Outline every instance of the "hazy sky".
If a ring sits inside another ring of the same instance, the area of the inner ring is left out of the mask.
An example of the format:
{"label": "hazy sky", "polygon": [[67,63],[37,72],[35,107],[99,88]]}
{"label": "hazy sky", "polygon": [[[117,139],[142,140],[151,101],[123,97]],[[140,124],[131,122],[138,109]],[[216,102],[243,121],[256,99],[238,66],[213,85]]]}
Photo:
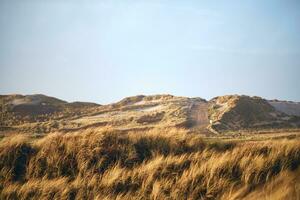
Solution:
{"label": "hazy sky", "polygon": [[184,96],[197,96],[209,99],[215,96],[227,94],[241,94],[256,95],[271,99],[282,99],[300,101],[300,0],[245,0],[241,1],[187,0],[144,0],[98,0],[92,1],[84,0],[0,0],[0,94],[15,93],[29,94],[41,93],[71,101],[79,100],[109,103],[130,95],[167,93]]}

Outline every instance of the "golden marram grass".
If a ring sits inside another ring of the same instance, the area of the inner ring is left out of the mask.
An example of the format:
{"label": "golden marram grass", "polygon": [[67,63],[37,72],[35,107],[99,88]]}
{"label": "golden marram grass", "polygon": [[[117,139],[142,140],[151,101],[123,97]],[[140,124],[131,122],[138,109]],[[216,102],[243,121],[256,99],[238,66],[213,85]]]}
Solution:
{"label": "golden marram grass", "polygon": [[40,139],[22,135],[3,138],[0,143],[0,199],[7,199],[192,199],[291,199],[300,199],[300,141],[298,137],[291,139],[272,139],[260,141],[243,140],[239,141],[211,140],[205,139],[197,134],[189,133],[184,129],[177,129],[156,129],[148,131],[120,131],[112,129],[92,129],[70,134],[57,133],[48,135]]}

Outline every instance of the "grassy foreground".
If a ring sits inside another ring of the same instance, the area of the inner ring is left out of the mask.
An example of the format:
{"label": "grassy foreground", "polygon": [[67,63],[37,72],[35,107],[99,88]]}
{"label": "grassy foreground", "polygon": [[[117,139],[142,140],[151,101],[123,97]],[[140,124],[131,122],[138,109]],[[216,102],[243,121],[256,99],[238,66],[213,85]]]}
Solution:
{"label": "grassy foreground", "polygon": [[35,139],[22,135],[3,138],[0,142],[0,199],[118,199],[250,199],[296,199],[300,199],[300,140],[296,138],[290,140],[284,139],[260,141],[225,142],[221,140],[212,142],[204,141],[199,135],[189,134],[184,130],[171,129],[173,130],[154,130],[150,131],[125,133],[113,130],[87,131],[69,134],[51,134],[40,139]]}

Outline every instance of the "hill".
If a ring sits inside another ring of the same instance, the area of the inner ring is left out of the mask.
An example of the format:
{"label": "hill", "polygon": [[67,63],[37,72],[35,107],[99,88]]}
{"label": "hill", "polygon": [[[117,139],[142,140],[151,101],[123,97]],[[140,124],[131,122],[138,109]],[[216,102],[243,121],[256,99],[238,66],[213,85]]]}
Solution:
{"label": "hill", "polygon": [[251,129],[280,128],[296,128],[300,126],[299,115],[297,117],[297,113],[285,112],[281,107],[276,105],[283,102],[278,102],[275,106],[272,101],[268,101],[259,97],[255,97],[232,95],[228,95],[214,98],[210,101],[211,105],[209,110],[211,123],[210,128],[216,131],[237,130],[247,129]]}
{"label": "hill", "polygon": [[280,111],[288,115],[300,116],[300,103],[298,102],[284,101],[274,100],[269,101],[269,102],[273,107],[279,111]]}
{"label": "hill", "polygon": [[92,110],[100,106],[100,105],[94,103],[80,102],[75,102],[69,103],[65,101],[52,97],[44,95],[38,94],[36,95],[0,95],[0,130],[7,132],[7,131],[26,132],[35,132],[46,133],[51,131],[51,129],[56,130],[59,123],[63,120],[67,121],[90,112]]}
{"label": "hill", "polygon": [[163,199],[178,200],[238,200],[242,199],[253,200],[261,199],[300,200],[300,142],[299,117],[296,111],[299,104],[294,102],[267,100],[257,97],[230,95],[217,97],[208,101],[200,98],[177,97],[170,95],[154,95],[148,96],[140,95],[126,98],[118,102],[106,105],[80,102],[69,103],[59,99],[42,95],[0,95],[1,107],[0,167],[0,199],[73,200],[85,199],[118,200],[145,199],[158,200]]}
{"label": "hill", "polygon": [[299,114],[300,104],[294,102],[270,101],[257,97],[231,95],[216,97],[209,101],[199,98],[178,97],[170,95],[156,95],[148,96],[140,95],[126,98],[116,103],[105,105],[99,105],[94,103],[76,102],[71,103],[55,98],[42,95],[0,95],[1,117],[0,129],[4,132],[12,131],[16,132],[33,133],[47,133],[59,130],[67,132],[90,128],[112,127],[121,130],[131,130],[173,127],[187,128],[193,131],[199,131],[206,134],[214,134],[222,132],[245,130],[276,129],[287,129],[300,127],[300,119]]}

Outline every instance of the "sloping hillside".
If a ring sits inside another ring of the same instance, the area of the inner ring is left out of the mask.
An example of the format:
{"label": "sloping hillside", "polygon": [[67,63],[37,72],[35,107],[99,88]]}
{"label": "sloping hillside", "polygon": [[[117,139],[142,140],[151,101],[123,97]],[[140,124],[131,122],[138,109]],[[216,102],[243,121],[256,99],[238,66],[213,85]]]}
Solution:
{"label": "sloping hillside", "polygon": [[190,119],[189,114],[194,107],[200,103],[205,103],[205,100],[198,98],[193,99],[184,97],[177,97],[170,95],[137,96],[125,98],[119,102],[102,106],[95,104],[78,102],[70,103],[54,98],[41,95],[30,95],[26,96],[18,95],[3,95],[1,98],[1,129],[5,131],[10,130],[22,132],[46,133],[58,130],[65,131],[75,131],[80,129],[93,128],[108,126],[120,129],[145,129],[157,127],[185,127],[192,126],[194,121]]}
{"label": "sloping hillside", "polygon": [[62,131],[67,132],[90,128],[112,127],[121,130],[133,130],[172,127],[180,127],[203,133],[208,131],[215,134],[226,131],[232,131],[249,129],[290,128],[300,127],[300,118],[292,114],[297,114],[298,103],[268,101],[259,97],[255,97],[231,95],[216,97],[209,101],[199,98],[180,97],[169,95],[155,95],[147,96],[141,95],[125,98],[119,102],[101,106],[93,103],[75,102],[71,103],[43,95],[4,95],[0,96],[1,106],[1,119],[0,130],[5,132],[9,131],[28,133],[47,133],[57,131]]}
{"label": "sloping hillside", "polygon": [[269,101],[269,102],[275,109],[288,115],[300,116],[300,104],[299,102],[295,102],[285,101],[271,100],[273,101]]}
{"label": "sloping hillside", "polygon": [[299,120],[295,121],[294,117],[287,114],[278,110],[274,107],[266,100],[259,97],[254,97],[234,95],[228,95],[214,98],[210,102],[209,114],[210,114],[211,125],[208,127],[211,129],[217,131],[235,130],[248,129],[276,128],[290,128],[299,126]]}
{"label": "sloping hillside", "polygon": [[[135,96],[126,98],[116,103],[101,106],[96,104],[79,102],[71,103],[42,95],[24,96],[14,95],[1,97],[0,168],[0,199],[73,199],[129,199],[204,199],[208,200],[219,199],[229,200],[258,199],[298,200],[300,182],[300,130],[280,130],[275,128],[299,128],[299,117],[282,112],[263,98],[233,95],[217,97],[209,101],[199,98],[178,97],[170,95]],[[269,129],[277,130],[256,134],[256,130]],[[247,134],[239,135],[239,130],[246,130]]]}
{"label": "sloping hillside", "polygon": [[52,127],[54,130],[55,128],[61,120],[67,121],[75,117],[81,116],[92,111],[100,106],[100,105],[94,103],[78,102],[69,103],[65,101],[52,97],[44,95],[39,94],[37,95],[1,95],[0,98],[0,130],[11,130],[24,132],[29,131],[37,131],[43,127],[47,127],[49,130],[39,130],[39,132],[49,132]]}
{"label": "sloping hillside", "polygon": [[[196,106],[200,104],[206,105],[206,101],[202,99],[198,98],[177,97],[170,95],[158,95],[146,96],[138,95],[140,96],[129,97],[124,99],[119,102],[105,106],[102,106],[98,113],[97,113],[73,120],[72,123],[77,123],[80,127],[89,126],[96,124],[104,126],[112,126],[112,127],[124,130],[141,129],[146,129],[158,127],[192,127],[197,123],[191,115]],[[204,119],[204,121],[208,121],[208,119]]]}

